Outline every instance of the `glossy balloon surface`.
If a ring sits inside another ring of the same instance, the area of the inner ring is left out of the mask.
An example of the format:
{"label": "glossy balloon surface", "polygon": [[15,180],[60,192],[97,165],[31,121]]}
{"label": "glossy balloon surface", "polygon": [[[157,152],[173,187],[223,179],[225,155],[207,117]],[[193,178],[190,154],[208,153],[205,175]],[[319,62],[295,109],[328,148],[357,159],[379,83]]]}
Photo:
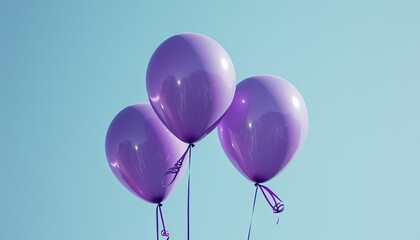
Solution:
{"label": "glossy balloon surface", "polygon": [[[155,114],[150,104],[143,103],[130,106],[124,109],[114,118],[109,127],[106,137],[106,154],[109,165],[117,179],[129,190],[137,196],[151,203],[159,203],[166,199],[173,189],[179,182],[186,167],[187,166],[183,166],[178,176],[170,186],[164,187],[162,183],[163,176],[169,168],[173,167],[176,162],[184,152],[188,145],[176,138],[173,134],[168,131]],[[184,165],[189,164],[186,160]]]}
{"label": "glossy balloon surface", "polygon": [[237,87],[235,96],[232,104],[220,123],[218,129],[219,137],[224,150],[232,163],[245,177],[254,182],[261,183],[269,180],[281,171],[289,162],[303,144],[307,135],[308,123],[308,116],[305,103],[301,95],[293,85],[284,79],[270,75],[259,75],[247,79],[239,83]]}
{"label": "glossy balloon surface", "polygon": [[150,102],[157,115],[173,134],[186,143],[196,142],[213,130],[231,103],[234,96],[236,81],[234,66],[229,56],[220,44],[208,37],[200,34],[189,33],[174,35],[162,43],[155,51],[149,63],[146,78],[146,84]]}

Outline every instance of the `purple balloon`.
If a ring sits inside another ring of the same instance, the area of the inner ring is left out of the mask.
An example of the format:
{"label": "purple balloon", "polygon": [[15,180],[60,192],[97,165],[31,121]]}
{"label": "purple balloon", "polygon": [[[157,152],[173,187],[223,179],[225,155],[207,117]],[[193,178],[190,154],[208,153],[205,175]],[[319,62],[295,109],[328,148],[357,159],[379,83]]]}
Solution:
{"label": "purple balloon", "polygon": [[212,39],[204,35],[193,33],[186,33],[173,36],[162,43],[156,50],[150,60],[147,71],[146,82],[150,103],[160,119],[173,134],[186,143],[193,143],[201,139],[215,128],[219,121],[230,105],[234,96],[236,83],[235,71],[231,59],[222,46]]}
{"label": "purple balloon", "polygon": [[269,180],[279,173],[289,162],[303,144],[307,135],[308,121],[308,116],[305,103],[301,95],[295,87],[290,83],[282,78],[270,75],[260,75],[246,79],[238,84],[232,104],[220,123],[218,129],[219,137],[224,150],[232,163],[240,173],[251,181],[258,183],[262,183]]}
{"label": "purple balloon", "polygon": [[151,107],[147,102],[130,106],[124,109],[114,118],[109,127],[106,137],[106,154],[109,165],[117,178],[122,184],[135,195],[151,203],[159,203],[165,200],[180,180],[186,167],[182,167],[179,175],[171,185],[164,187],[162,181],[164,175],[177,161],[187,147],[187,145],[178,139],[168,131],[158,118]]}

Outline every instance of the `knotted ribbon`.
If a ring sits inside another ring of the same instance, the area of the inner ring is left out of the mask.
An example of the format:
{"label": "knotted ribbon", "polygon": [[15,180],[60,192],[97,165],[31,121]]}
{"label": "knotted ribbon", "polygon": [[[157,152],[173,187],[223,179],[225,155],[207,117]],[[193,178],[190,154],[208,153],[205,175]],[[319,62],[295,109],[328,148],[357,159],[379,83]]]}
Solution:
{"label": "knotted ribbon", "polygon": [[166,237],[168,238],[165,240],[169,240],[170,238],[170,234],[166,229],[166,228],[163,216],[161,206],[162,208],[162,204],[160,203],[158,203],[156,209],[156,232],[157,240],[159,240],[159,214],[161,221],[163,230],[160,232],[161,236]]}
{"label": "knotted ribbon", "polygon": [[[187,205],[187,240],[191,239],[190,238],[190,176],[191,156],[191,149],[196,146],[192,143],[190,143],[187,148],[186,150],[177,162],[176,162],[174,166],[168,169],[168,170],[164,175],[162,179],[162,185],[165,187],[171,185],[175,180],[181,169],[187,153],[189,153],[189,157],[188,162],[189,160],[188,170],[188,174]],[[170,176],[173,175],[168,184],[165,184],[165,179]]]}
{"label": "knotted ribbon", "polygon": [[[279,222],[279,217],[280,213],[284,211],[284,205],[282,201],[272,190],[265,186],[258,183],[254,183],[255,187],[256,187],[254,196],[252,212],[250,224],[249,226],[248,237],[247,239],[249,240],[250,238],[252,226],[254,212],[255,208],[258,189],[260,189],[260,190],[264,196],[268,204],[269,204],[273,211],[273,213],[278,214],[278,216],[276,224],[280,223]],[[272,198],[270,200],[269,196],[270,197]]]}

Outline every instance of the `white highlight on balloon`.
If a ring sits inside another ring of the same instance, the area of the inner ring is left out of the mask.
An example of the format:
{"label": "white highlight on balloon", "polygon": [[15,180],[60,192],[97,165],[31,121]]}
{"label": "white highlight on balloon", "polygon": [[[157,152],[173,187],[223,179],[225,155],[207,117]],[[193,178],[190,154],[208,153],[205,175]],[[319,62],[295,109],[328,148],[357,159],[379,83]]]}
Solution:
{"label": "white highlight on balloon", "polygon": [[180,87],[181,83],[181,80],[178,79],[177,82],[177,83]]}
{"label": "white highlight on balloon", "polygon": [[299,100],[295,97],[292,97],[292,102],[293,104],[296,108],[300,108],[300,104]]}
{"label": "white highlight on balloon", "polygon": [[228,63],[226,59],[222,58],[221,60],[221,64],[224,69],[227,70],[228,68]]}
{"label": "white highlight on balloon", "polygon": [[111,162],[111,166],[114,167],[119,168],[120,167],[118,163],[119,162]]}
{"label": "white highlight on balloon", "polygon": [[241,102],[244,103],[245,103],[245,99],[242,99]]}
{"label": "white highlight on balloon", "polygon": [[252,128],[252,123],[250,123],[252,122],[248,123],[249,128]]}
{"label": "white highlight on balloon", "polygon": [[150,99],[152,102],[156,102],[160,100],[159,94],[158,96],[154,97],[151,96]]}

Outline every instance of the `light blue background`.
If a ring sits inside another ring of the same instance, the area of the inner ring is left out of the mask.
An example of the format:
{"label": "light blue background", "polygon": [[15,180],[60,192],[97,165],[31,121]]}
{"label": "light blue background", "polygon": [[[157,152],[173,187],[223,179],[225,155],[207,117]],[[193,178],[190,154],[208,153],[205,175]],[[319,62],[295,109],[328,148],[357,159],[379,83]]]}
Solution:
{"label": "light blue background", "polygon": [[[248,76],[263,73],[279,75],[291,81],[302,93],[308,106],[310,122],[308,139],[301,152],[283,173],[267,184],[285,201],[286,208],[279,225],[275,226],[276,217],[259,197],[254,222],[253,239],[317,239],[322,240],[369,239],[420,239],[419,219],[420,117],[420,1],[398,0],[372,1],[356,0],[334,1],[161,1],[32,1],[0,0],[0,162],[0,239],[70,240],[113,239],[155,239],[154,206],[137,199],[118,183],[107,166],[104,150],[104,138],[108,125],[117,112],[127,105],[147,100],[144,77],[149,58],[159,44],[173,34],[189,31],[203,33],[217,40],[229,53],[236,67],[238,82]],[[192,240],[229,239],[245,239],[250,215],[254,186],[236,172],[225,156],[219,144],[217,135],[214,131],[194,148],[192,171]],[[173,240],[185,239],[185,203],[186,179],[163,206]]]}

